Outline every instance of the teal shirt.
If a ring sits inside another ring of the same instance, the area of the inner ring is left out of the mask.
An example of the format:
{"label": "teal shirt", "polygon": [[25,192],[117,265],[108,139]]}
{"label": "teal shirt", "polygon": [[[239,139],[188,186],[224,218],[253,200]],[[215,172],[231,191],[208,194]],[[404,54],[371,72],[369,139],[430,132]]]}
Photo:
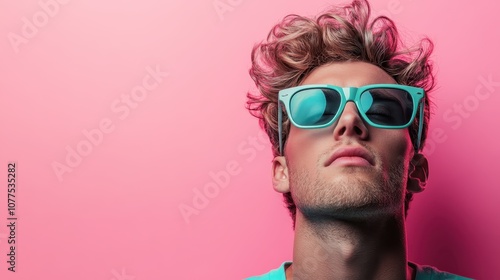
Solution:
{"label": "teal shirt", "polygon": [[[471,280],[468,278],[445,272],[440,271],[433,267],[429,266],[423,266],[415,264],[410,262],[409,264],[416,270],[416,276],[415,280]],[[284,262],[280,267],[276,268],[265,274],[248,278],[245,280],[286,280],[285,271],[285,265],[291,264],[291,262]]]}

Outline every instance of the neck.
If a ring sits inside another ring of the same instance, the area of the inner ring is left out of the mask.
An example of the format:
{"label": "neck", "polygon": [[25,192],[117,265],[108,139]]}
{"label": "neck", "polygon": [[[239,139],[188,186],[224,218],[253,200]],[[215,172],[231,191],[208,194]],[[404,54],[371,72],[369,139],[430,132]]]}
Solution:
{"label": "neck", "polygon": [[371,218],[350,220],[344,219],[310,220],[305,217],[297,210],[293,259],[293,264],[286,271],[287,279],[408,279],[412,279],[412,270],[407,264],[405,227],[403,215],[397,216]]}

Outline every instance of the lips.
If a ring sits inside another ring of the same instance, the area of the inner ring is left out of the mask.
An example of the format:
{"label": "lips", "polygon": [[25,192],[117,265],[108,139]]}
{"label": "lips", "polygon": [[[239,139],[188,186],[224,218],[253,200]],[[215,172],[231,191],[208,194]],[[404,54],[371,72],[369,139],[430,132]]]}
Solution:
{"label": "lips", "polygon": [[361,147],[342,147],[335,150],[334,152],[330,157],[325,163],[325,167],[330,165],[336,162],[351,163],[354,165],[359,165],[366,161],[368,163],[371,165],[374,165],[374,157],[365,149]]}

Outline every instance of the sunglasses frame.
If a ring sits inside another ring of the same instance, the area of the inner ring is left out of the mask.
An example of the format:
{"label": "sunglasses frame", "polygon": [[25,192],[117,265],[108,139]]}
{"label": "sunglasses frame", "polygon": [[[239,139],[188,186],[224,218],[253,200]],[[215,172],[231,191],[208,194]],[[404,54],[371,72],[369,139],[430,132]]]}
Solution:
{"label": "sunglasses frame", "polygon": [[[424,103],[425,91],[421,88],[397,84],[373,84],[360,87],[342,87],[325,84],[311,84],[309,85],[303,85],[280,90],[278,94],[278,131],[280,155],[283,155],[282,132],[282,106],[284,106],[288,117],[292,124],[297,127],[303,129],[314,129],[327,127],[334,123],[342,114],[346,104],[350,101],[354,102],[362,119],[372,127],[387,129],[399,129],[406,128],[412,124],[416,116],[418,110],[419,112],[419,124],[417,140],[415,147],[416,152],[420,148],[423,125],[423,120],[425,101]],[[379,88],[390,89],[398,89],[408,92],[412,98],[413,102],[413,109],[411,118],[405,125],[393,126],[377,124],[371,121],[360,108],[360,101],[361,93],[371,89],[381,89]],[[328,89],[337,91],[339,93],[341,100],[337,114],[327,123],[319,125],[314,125],[308,126],[298,125],[290,114],[289,108],[292,97],[299,92],[308,89]]]}

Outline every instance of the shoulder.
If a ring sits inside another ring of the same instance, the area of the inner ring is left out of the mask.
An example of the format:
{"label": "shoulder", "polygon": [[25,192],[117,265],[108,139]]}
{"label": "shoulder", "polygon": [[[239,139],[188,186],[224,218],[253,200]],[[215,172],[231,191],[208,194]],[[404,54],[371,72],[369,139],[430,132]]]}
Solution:
{"label": "shoulder", "polygon": [[413,263],[410,262],[409,265],[413,266],[415,268],[416,272],[416,276],[415,280],[471,280],[471,278],[469,278],[450,273],[442,271],[439,270],[434,267],[425,265],[420,265]]}
{"label": "shoulder", "polygon": [[255,276],[244,279],[246,280],[286,280],[285,271],[285,266],[291,263],[292,262],[283,262],[279,267],[259,276]]}

